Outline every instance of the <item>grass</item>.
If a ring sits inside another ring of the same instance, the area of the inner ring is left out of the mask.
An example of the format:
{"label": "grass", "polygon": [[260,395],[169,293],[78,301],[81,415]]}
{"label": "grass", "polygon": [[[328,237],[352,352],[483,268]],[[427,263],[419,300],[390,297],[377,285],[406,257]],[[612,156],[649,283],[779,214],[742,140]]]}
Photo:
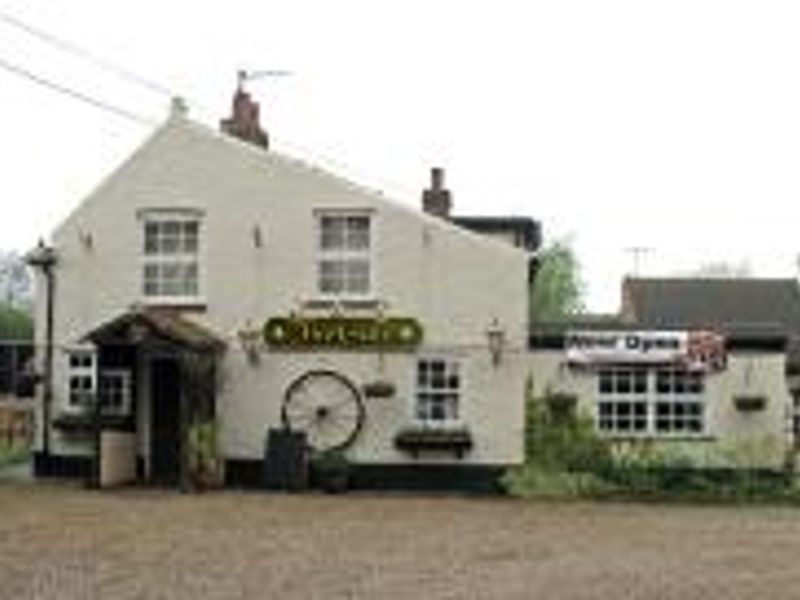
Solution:
{"label": "grass", "polygon": [[23,463],[29,460],[30,456],[30,449],[28,444],[20,443],[14,444],[0,444],[0,468],[17,464]]}

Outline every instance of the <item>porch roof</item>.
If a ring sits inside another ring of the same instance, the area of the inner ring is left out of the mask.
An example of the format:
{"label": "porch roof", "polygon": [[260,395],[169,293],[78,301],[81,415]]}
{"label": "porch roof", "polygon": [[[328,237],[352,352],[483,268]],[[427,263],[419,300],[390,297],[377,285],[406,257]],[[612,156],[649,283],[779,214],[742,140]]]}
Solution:
{"label": "porch roof", "polygon": [[209,329],[185,317],[175,310],[160,308],[136,307],[100,325],[85,335],[84,339],[97,344],[121,342],[135,344],[145,342],[148,337],[174,344],[196,351],[209,352],[223,352],[227,345],[225,341]]}

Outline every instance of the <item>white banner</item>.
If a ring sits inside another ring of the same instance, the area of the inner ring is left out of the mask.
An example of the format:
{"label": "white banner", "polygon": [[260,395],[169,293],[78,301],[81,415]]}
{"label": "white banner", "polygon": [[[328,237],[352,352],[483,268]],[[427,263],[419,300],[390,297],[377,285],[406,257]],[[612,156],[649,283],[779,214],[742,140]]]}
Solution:
{"label": "white banner", "polygon": [[568,362],[580,364],[611,363],[676,364],[692,369],[714,370],[725,368],[725,345],[723,336],[710,331],[650,331],[573,331],[565,333],[565,346]]}

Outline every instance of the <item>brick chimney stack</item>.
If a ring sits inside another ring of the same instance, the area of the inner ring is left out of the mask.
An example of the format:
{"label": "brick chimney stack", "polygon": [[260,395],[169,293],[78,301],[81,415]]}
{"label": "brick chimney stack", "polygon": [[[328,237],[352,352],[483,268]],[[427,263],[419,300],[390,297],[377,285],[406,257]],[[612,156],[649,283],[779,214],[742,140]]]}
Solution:
{"label": "brick chimney stack", "polygon": [[430,188],[423,191],[422,200],[422,207],[424,212],[449,220],[452,204],[450,191],[444,187],[444,169],[437,167],[431,168],[431,183]]}
{"label": "brick chimney stack", "polygon": [[233,98],[232,107],[232,116],[219,122],[222,131],[240,139],[254,144],[268,150],[268,134],[261,128],[259,112],[259,104],[251,99],[250,94],[243,90],[243,74],[239,74],[239,84]]}

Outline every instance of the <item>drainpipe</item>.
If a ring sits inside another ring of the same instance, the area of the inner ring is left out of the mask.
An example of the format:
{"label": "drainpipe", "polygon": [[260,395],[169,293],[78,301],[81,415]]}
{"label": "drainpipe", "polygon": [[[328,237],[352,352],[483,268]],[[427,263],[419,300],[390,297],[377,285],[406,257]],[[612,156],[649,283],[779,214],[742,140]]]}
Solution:
{"label": "drainpipe", "polygon": [[50,445],[50,432],[51,410],[53,398],[54,332],[55,279],[54,268],[56,261],[56,255],[53,248],[47,246],[40,240],[38,246],[26,256],[26,261],[31,267],[39,269],[45,278],[46,288],[45,354],[43,379],[42,432],[42,457],[49,463],[45,469],[49,469]]}

